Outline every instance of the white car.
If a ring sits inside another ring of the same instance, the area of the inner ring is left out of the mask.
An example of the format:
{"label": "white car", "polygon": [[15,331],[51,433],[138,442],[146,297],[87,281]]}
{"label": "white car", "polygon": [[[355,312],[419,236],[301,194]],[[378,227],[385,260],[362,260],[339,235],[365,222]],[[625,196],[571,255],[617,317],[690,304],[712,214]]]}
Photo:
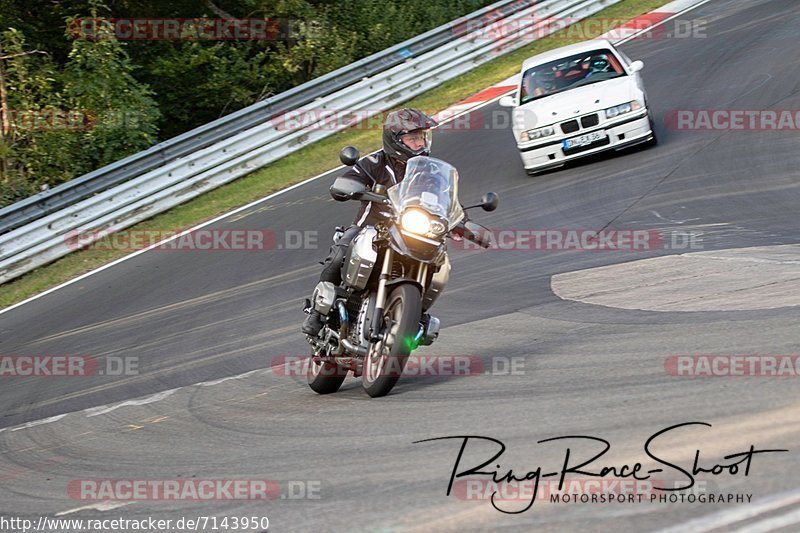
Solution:
{"label": "white car", "polygon": [[652,117],[647,106],[646,95],[639,72],[644,66],[642,61],[632,61],[607,40],[600,39],[567,46],[531,57],[522,64],[520,85],[515,96],[504,96],[499,102],[501,106],[514,107],[512,128],[526,171],[530,174],[550,168],[562,166],[568,161],[607,150],[616,150],[642,143],[656,144],[657,140]]}

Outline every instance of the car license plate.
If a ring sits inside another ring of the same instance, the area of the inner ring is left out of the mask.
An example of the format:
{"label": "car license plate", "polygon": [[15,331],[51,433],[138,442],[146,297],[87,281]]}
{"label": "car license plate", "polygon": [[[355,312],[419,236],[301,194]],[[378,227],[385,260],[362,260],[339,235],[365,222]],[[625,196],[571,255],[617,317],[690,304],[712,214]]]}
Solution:
{"label": "car license plate", "polygon": [[591,133],[568,139],[563,140],[563,149],[566,150],[572,149],[589,145],[607,138],[605,131],[597,131]]}

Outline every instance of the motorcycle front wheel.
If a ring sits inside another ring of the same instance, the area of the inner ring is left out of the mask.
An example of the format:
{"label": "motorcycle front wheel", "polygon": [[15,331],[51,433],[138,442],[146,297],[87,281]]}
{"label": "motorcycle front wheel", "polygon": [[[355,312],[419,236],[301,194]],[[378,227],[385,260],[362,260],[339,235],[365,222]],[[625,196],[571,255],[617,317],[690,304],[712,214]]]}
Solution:
{"label": "motorcycle front wheel", "polygon": [[383,321],[386,333],[382,341],[371,344],[368,353],[365,358],[361,385],[370,397],[381,397],[389,393],[400,377],[405,366],[408,357],[415,346],[414,339],[418,331],[422,310],[421,293],[417,286],[410,284],[402,284],[394,289],[388,297],[384,312]]}

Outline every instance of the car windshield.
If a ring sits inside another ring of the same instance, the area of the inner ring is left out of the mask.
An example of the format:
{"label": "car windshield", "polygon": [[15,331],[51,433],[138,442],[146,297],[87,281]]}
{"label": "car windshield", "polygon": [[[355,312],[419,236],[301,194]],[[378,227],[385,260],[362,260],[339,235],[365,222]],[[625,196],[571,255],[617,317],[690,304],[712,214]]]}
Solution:
{"label": "car windshield", "polygon": [[421,208],[449,222],[450,228],[454,227],[464,216],[457,194],[458,186],[458,172],[453,166],[446,162],[435,158],[423,156],[417,156],[408,160],[404,179],[398,184],[388,189],[388,195],[396,212],[399,214],[412,207]]}
{"label": "car windshield", "polygon": [[533,67],[525,71],[522,77],[520,92],[520,104],[578,87],[619,77],[626,75],[621,63],[615,54],[606,48],[578,54]]}

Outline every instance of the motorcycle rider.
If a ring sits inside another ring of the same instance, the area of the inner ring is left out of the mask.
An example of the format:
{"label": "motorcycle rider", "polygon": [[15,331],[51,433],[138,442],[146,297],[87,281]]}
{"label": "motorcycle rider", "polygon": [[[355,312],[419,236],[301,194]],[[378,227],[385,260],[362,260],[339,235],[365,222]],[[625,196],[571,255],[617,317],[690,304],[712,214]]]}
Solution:
{"label": "motorcycle rider", "polygon": [[[388,114],[383,125],[383,149],[360,160],[360,164],[376,182],[388,188],[398,183],[404,178],[406,163],[409,158],[422,155],[429,156],[431,147],[432,135],[431,129],[439,124],[417,108],[405,108]],[[337,286],[342,282],[341,269],[349,245],[362,228],[374,225],[383,218],[383,213],[390,213],[389,208],[367,201],[363,201],[353,223],[332,247],[320,277],[320,282],[331,282]],[[301,327],[303,334],[316,336],[323,327],[322,315],[313,308]],[[357,167],[352,167],[342,176],[358,180],[370,187],[374,182]]]}

